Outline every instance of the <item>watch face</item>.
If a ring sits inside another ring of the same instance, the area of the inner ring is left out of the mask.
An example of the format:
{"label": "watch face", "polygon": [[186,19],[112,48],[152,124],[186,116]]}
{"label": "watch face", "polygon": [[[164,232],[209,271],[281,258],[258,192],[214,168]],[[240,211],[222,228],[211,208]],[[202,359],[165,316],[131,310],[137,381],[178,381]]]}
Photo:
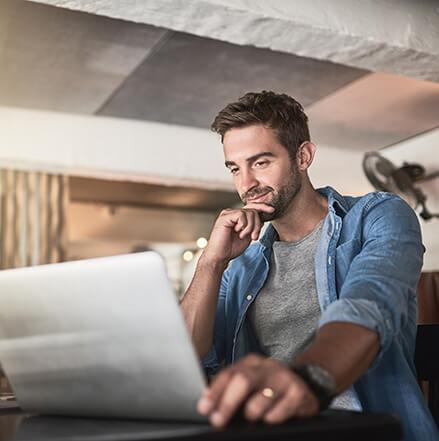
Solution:
{"label": "watch face", "polygon": [[317,365],[313,364],[308,364],[310,365],[306,365],[307,372],[311,380],[318,385],[323,389],[330,395],[334,394],[335,390],[335,382],[331,375],[324,369]]}

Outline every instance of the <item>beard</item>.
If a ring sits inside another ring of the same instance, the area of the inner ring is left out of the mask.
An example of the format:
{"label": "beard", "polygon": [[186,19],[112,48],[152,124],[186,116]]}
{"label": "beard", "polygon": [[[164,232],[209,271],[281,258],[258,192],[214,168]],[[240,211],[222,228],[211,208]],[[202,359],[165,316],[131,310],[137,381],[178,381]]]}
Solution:
{"label": "beard", "polygon": [[290,178],[286,184],[285,184],[276,191],[271,187],[256,187],[241,195],[241,199],[246,205],[248,200],[264,194],[271,195],[271,199],[263,202],[265,204],[273,207],[274,209],[273,213],[260,212],[260,217],[263,222],[275,220],[283,216],[294,199],[302,188],[302,180],[300,175],[296,170],[292,170]]}

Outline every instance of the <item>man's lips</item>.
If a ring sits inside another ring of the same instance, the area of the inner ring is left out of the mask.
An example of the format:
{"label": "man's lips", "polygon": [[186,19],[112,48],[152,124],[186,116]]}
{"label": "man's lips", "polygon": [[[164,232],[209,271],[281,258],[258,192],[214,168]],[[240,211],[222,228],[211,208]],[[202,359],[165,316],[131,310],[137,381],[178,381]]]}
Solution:
{"label": "man's lips", "polygon": [[247,198],[246,203],[255,202],[262,202],[262,198],[263,199],[271,192],[265,192],[265,193],[258,195],[255,196],[250,198]]}

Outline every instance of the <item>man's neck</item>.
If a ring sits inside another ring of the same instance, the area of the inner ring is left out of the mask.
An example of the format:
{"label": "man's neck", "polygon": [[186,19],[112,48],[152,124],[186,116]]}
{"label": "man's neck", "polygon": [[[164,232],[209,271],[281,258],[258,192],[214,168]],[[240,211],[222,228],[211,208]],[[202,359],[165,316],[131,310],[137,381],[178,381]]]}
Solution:
{"label": "man's neck", "polygon": [[280,241],[293,242],[301,239],[313,231],[318,224],[327,215],[327,199],[315,190],[309,182],[306,182],[301,189],[292,202],[286,213],[280,218],[273,221],[272,224],[278,234]]}

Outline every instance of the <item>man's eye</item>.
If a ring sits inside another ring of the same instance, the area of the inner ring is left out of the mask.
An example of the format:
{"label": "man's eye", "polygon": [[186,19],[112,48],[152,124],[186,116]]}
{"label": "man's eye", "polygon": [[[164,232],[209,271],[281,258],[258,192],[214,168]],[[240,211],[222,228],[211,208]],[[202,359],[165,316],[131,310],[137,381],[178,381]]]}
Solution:
{"label": "man's eye", "polygon": [[229,168],[230,173],[233,175],[237,173],[238,172],[238,168],[234,168],[233,167]]}
{"label": "man's eye", "polygon": [[259,168],[267,165],[268,163],[268,161],[258,161],[254,163],[254,166]]}

